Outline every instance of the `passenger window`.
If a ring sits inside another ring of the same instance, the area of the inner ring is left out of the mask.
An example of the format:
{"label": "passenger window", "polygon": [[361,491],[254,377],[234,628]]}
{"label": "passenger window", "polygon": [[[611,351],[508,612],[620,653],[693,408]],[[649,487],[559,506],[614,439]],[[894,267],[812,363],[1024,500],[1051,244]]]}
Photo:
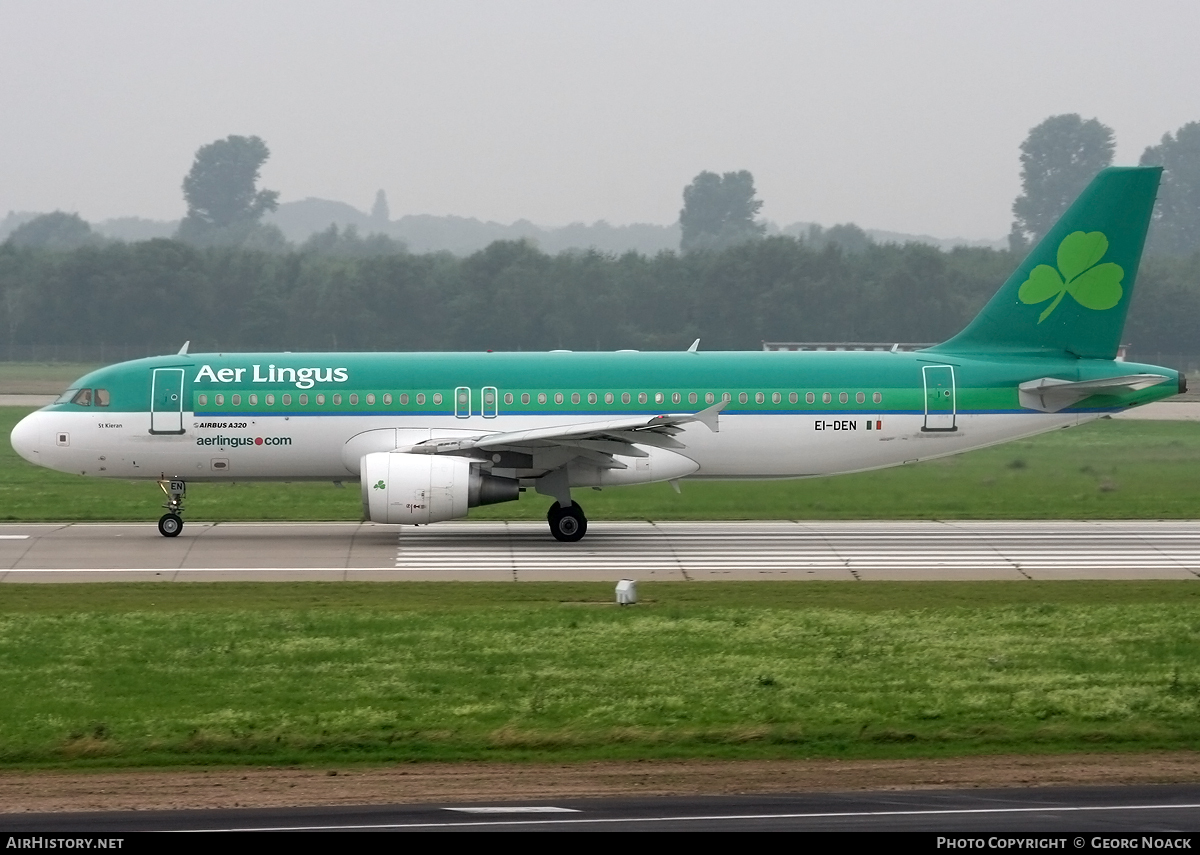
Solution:
{"label": "passenger window", "polygon": [[92,395],[92,391],[89,387],[78,391],[72,399],[72,403],[85,407],[91,406]]}
{"label": "passenger window", "polygon": [[433,404],[438,405],[442,404],[443,398],[441,393],[434,393],[433,398]]}
{"label": "passenger window", "polygon": [[366,403],[369,405],[374,405],[376,402],[376,395],[373,393],[368,393],[366,396]]}
{"label": "passenger window", "polygon": [[672,402],[676,404],[681,403],[682,398],[680,393],[677,392],[672,394]]}
{"label": "passenger window", "polygon": [[743,392],[739,394],[738,399],[739,403],[743,404],[748,403],[749,398],[748,393]]}
{"label": "passenger window", "polygon": [[95,406],[108,407],[110,404],[110,396],[108,390],[100,388],[95,390]]}
{"label": "passenger window", "polygon": [[224,405],[224,394],[215,394],[215,405]]}
{"label": "passenger window", "polygon": [[250,394],[249,397],[249,404],[254,405],[258,405],[258,398],[257,394]]}
{"label": "passenger window", "polygon": [[660,404],[664,402],[664,394],[660,392],[655,393],[654,399],[656,404]]}
{"label": "passenger window", "polygon": [[755,395],[755,401],[760,404],[765,403],[765,394],[761,392],[757,392]]}
{"label": "passenger window", "polygon": [[827,392],[822,394],[822,403],[828,404],[832,402],[832,397],[831,393]]}
{"label": "passenger window", "polygon": [[[235,406],[240,406],[241,402],[241,398],[240,394],[233,394],[232,397],[232,404]],[[322,398],[323,400],[323,396],[319,396]]]}
{"label": "passenger window", "polygon": [[[349,403],[352,405],[357,405],[359,401],[359,397],[356,393],[349,396]],[[424,396],[418,396],[420,402],[420,399]]]}
{"label": "passenger window", "polygon": [[643,392],[638,394],[638,404],[644,404],[648,402],[648,397],[647,393]]}
{"label": "passenger window", "polygon": [[725,392],[727,393],[722,393],[722,400],[729,403],[732,399],[731,393]]}
{"label": "passenger window", "polygon": [[299,394],[299,405],[308,405],[308,394]]}
{"label": "passenger window", "polygon": [[562,404],[564,399],[562,393],[555,393],[554,398],[554,404]]}
{"label": "passenger window", "polygon": [[512,393],[505,393],[503,397],[503,401],[506,405],[510,405],[514,403],[514,398]]}
{"label": "passenger window", "polygon": [[391,405],[393,401],[392,393],[385,393],[383,397],[383,403],[386,405]]}
{"label": "passenger window", "polygon": [[326,401],[326,396],[323,394],[316,394],[315,400],[317,405],[324,405]]}
{"label": "passenger window", "polygon": [[274,405],[275,401],[275,397],[274,394],[267,394],[265,397],[266,405]]}
{"label": "passenger window", "polygon": [[[399,397],[399,403],[403,406],[407,406],[409,403],[409,395],[406,393],[401,393]],[[334,395],[334,403],[340,403],[340,396]]]}
{"label": "passenger window", "polygon": [[859,405],[865,403],[865,393],[861,392],[856,393],[856,401]]}
{"label": "passenger window", "polygon": [[781,403],[782,398],[780,393],[776,392],[772,394],[772,402],[776,404]]}
{"label": "passenger window", "polygon": [[598,399],[596,393],[588,393],[587,400],[589,404],[596,404]]}
{"label": "passenger window", "polygon": [[[418,393],[416,396],[416,405],[425,405],[425,397],[424,393]],[[357,403],[357,396],[352,394],[351,399],[351,403]]]}
{"label": "passenger window", "polygon": [[631,403],[631,394],[626,392],[621,394],[621,400],[623,404],[627,404]]}
{"label": "passenger window", "polygon": [[571,404],[579,404],[581,399],[579,393],[572,393],[571,398]]}
{"label": "passenger window", "polygon": [[806,403],[811,404],[815,403],[815,397],[814,393],[810,392],[806,394]]}
{"label": "passenger window", "polygon": [[839,402],[843,404],[848,403],[848,393],[843,392],[839,394]]}
{"label": "passenger window", "polygon": [[199,406],[207,406],[207,394],[200,394],[198,397],[198,402]]}
{"label": "passenger window", "polygon": [[547,395],[544,393],[538,393],[537,400],[538,404],[545,404],[547,401]]}
{"label": "passenger window", "polygon": [[872,398],[873,398],[873,402],[878,404],[882,402],[882,395],[878,392],[874,392]]}
{"label": "passenger window", "polygon": [[282,395],[282,405],[287,406],[291,404],[291,395],[286,393]]}
{"label": "passenger window", "polygon": [[530,397],[528,393],[522,393],[520,400],[522,404],[529,404],[530,400]]}
{"label": "passenger window", "polygon": [[332,401],[334,405],[340,405],[342,402],[342,397],[340,393],[333,395]]}
{"label": "passenger window", "polygon": [[715,401],[715,397],[714,393],[709,392],[705,394],[705,402],[708,404],[713,404]]}
{"label": "passenger window", "polygon": [[609,393],[605,393],[604,400],[605,404],[612,404],[614,401],[614,396],[611,392]]}
{"label": "passenger window", "polygon": [[698,394],[694,392],[688,393],[688,399],[689,403],[694,404],[698,403]]}
{"label": "passenger window", "polygon": [[799,399],[798,397],[798,393],[792,391],[789,395],[789,403],[793,404],[797,404]]}

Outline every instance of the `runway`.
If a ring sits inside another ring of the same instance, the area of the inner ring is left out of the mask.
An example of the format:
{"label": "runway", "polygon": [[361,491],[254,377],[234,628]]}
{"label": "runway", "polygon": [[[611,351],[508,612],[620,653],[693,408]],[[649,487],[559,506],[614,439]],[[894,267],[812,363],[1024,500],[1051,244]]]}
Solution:
{"label": "runway", "polygon": [[[1200,789],[1194,785],[1116,787],[785,794],[780,795],[537,800],[533,802],[314,807],[289,808],[0,815],[0,828],[7,834],[115,834],[152,831],[216,832],[291,831],[888,831],[988,834],[1101,834],[1072,842],[1072,848],[1142,848],[1103,836],[1141,834],[1157,841],[1144,848],[1192,848],[1193,835],[1200,827]],[[1024,848],[1033,844],[1002,839],[986,848]],[[985,848],[982,841],[969,848]]]}
{"label": "runway", "polygon": [[622,578],[653,581],[760,580],[951,580],[1200,579],[1200,521],[1127,521],[685,522],[593,522],[584,541],[572,545],[555,542],[541,522],[459,522],[401,529],[367,523],[205,523],[189,521],[179,538],[161,538],[153,523],[101,524],[0,524],[0,582],[197,581],[243,580],[416,581],[615,581]]}

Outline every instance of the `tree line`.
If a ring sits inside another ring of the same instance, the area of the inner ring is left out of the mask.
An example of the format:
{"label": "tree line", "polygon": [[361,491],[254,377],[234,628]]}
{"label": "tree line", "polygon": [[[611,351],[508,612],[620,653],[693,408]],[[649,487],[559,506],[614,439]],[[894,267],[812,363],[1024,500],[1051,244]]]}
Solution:
{"label": "tree line", "polygon": [[[412,254],[390,237],[330,229],[296,247],[260,218],[276,206],[278,194],[256,186],[269,150],[258,137],[230,137],[202,147],[182,185],[189,209],[176,237],[128,244],[100,241],[78,216],[55,212],[21,225],[0,248],[0,357],[21,345],[123,345],[191,340],[195,350],[419,350],[674,349],[700,338],[707,349],[757,349],[763,340],[940,342],[963,327],[1113,153],[1112,129],[1073,114],[1052,117],[1031,130],[1021,150],[1023,192],[1012,208],[1016,217],[1008,251],[961,247],[946,253],[924,244],[877,244],[853,224],[812,230],[800,237],[768,235],[756,217],[761,207],[750,172],[700,173],[683,194],[681,253],[611,255],[593,251],[546,254],[527,241],[500,241],[464,258],[444,253]],[[1191,123],[1148,149],[1141,160],[1167,166],[1149,244],[1164,250],[1145,261],[1126,332],[1135,354],[1200,354],[1194,320],[1200,313],[1200,123]],[[378,197],[375,214],[386,220],[386,199]]]}
{"label": "tree line", "polygon": [[[42,345],[57,342],[112,345],[192,341],[192,350],[546,350],[681,349],[699,336],[705,349],[759,349],[763,340],[818,341],[941,341],[963,328],[1021,259],[1011,251],[961,247],[946,253],[925,245],[866,245],[854,253],[836,244],[816,246],[797,238],[776,235],[720,250],[618,256],[589,252],[548,255],[526,242],[498,242],[465,258],[448,254],[341,256],[299,251],[283,253],[228,247],[199,247],[168,239],[57,251],[0,245],[0,359],[7,345]],[[1200,317],[1200,256],[1161,257],[1144,260],[1125,336],[1137,353],[1200,354],[1194,318]]]}

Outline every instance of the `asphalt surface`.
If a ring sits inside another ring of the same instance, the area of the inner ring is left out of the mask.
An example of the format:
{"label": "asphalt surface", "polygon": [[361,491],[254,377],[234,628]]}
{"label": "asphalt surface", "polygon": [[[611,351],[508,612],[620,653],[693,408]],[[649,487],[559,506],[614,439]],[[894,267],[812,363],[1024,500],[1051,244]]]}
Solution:
{"label": "asphalt surface", "polygon": [[209,580],[481,581],[758,580],[1194,579],[1200,576],[1200,521],[960,522],[775,522],[595,522],[582,542],[567,545],[551,539],[545,524],[529,522],[455,522],[403,528],[365,523],[187,523],[179,538],[161,538],[153,523],[101,524],[0,524],[0,582],[192,581]]}
{"label": "asphalt surface", "polygon": [[393,805],[381,806],[0,815],[0,830],[7,834],[36,833],[119,833],[145,831],[231,832],[236,831],[822,831],[913,831],[979,834],[1047,833],[1084,834],[1082,847],[1072,840],[1066,848],[1097,848],[1090,835],[1141,833],[1188,836],[1200,830],[1200,785],[1173,785],[1163,786],[864,792],[754,796],[569,799],[518,803]]}

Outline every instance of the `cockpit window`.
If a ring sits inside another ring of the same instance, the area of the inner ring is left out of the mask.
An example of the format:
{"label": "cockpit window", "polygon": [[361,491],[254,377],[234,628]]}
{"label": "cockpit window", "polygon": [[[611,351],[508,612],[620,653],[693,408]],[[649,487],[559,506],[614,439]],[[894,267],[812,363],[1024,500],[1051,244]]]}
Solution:
{"label": "cockpit window", "polygon": [[98,388],[95,391],[95,398],[94,402],[96,406],[107,407],[110,405],[110,394],[108,389]]}
{"label": "cockpit window", "polygon": [[58,397],[54,403],[57,404],[63,404],[68,403],[72,400],[79,390],[75,389],[68,389]]}
{"label": "cockpit window", "polygon": [[91,406],[92,398],[92,391],[89,387],[78,391],[71,400],[71,403],[84,407]]}

